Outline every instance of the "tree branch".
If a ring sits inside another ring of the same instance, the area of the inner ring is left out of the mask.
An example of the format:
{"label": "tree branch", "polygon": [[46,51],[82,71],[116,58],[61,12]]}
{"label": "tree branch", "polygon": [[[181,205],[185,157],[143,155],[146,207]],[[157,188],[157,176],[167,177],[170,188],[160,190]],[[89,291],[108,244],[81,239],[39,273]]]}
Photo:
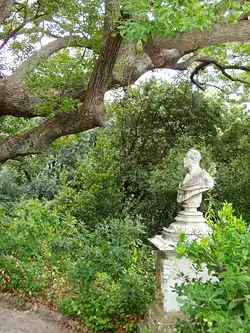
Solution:
{"label": "tree branch", "polygon": [[[139,55],[134,56],[134,60],[131,61],[132,57],[128,60],[121,54],[121,58],[119,62],[125,64],[123,67],[123,72],[119,71],[119,78],[120,82],[130,84],[137,80],[141,75],[150,70],[160,68],[166,68],[178,70],[186,70],[193,62],[198,61],[199,57],[195,55],[182,62],[178,63],[179,60],[185,55],[193,52],[204,46],[210,46],[224,43],[237,42],[250,42],[250,21],[242,21],[235,24],[216,24],[210,29],[202,31],[197,30],[193,30],[177,34],[175,38],[170,39],[166,38],[160,38],[152,37],[144,46],[144,53]],[[127,68],[129,64],[131,68]]]}
{"label": "tree branch", "polygon": [[[6,79],[0,79],[0,116],[9,116],[29,118],[38,117],[46,117],[48,116],[47,112],[43,113],[37,111],[36,105],[42,103],[42,101],[40,97],[34,93],[30,92],[22,85],[18,82]],[[56,96],[57,97],[78,99],[79,101],[83,102],[85,97],[86,92],[86,88],[82,87],[76,87],[72,86],[70,87],[63,87],[55,92]],[[108,90],[113,88],[117,84],[111,80],[108,87]]]}
{"label": "tree branch", "polygon": [[65,113],[61,114],[59,113],[53,117],[48,119],[34,129],[30,131],[23,135],[15,136],[10,136],[0,141],[1,152],[0,153],[0,162],[2,163],[9,159],[13,159],[20,156],[24,156],[32,154],[40,153],[45,149],[54,141],[58,138],[62,136],[80,132],[94,127],[92,123],[88,121],[88,118],[84,123],[79,117],[79,113]]}
{"label": "tree branch", "polygon": [[212,58],[199,56],[193,61],[197,61],[201,62],[192,72],[190,76],[191,81],[202,90],[204,91],[205,89],[205,85],[204,83],[200,83],[196,78],[195,80],[195,76],[198,76],[200,71],[206,68],[207,66],[212,65],[218,69],[219,69],[222,74],[226,77],[232,81],[237,82],[241,82],[239,83],[250,85],[250,82],[241,79],[233,76],[226,71],[229,70],[239,70],[243,71],[250,72],[250,67],[238,65],[223,65],[216,60]]}
{"label": "tree branch", "polygon": [[[85,95],[84,101],[77,111],[68,113],[59,113],[45,121],[40,125],[23,135],[15,136],[10,136],[4,139],[0,143],[0,163],[9,159],[13,159],[19,156],[22,156],[39,153],[48,147],[54,141],[59,137],[84,131],[102,125],[106,118],[104,106],[104,95],[107,90],[110,83],[113,70],[119,51],[122,39],[120,35],[112,32],[106,40],[102,47],[87,88]],[[1,96],[1,88],[0,93]]]}
{"label": "tree branch", "polygon": [[174,69],[182,71],[185,70],[187,70],[194,62],[199,61],[200,56],[194,55],[193,55],[187,59],[186,60],[176,64],[174,68]]}
{"label": "tree branch", "polygon": [[42,114],[34,111],[29,110],[15,109],[1,109],[0,107],[0,117],[5,116],[21,117],[29,119],[30,118],[40,117],[44,117],[48,116],[46,114]]}
{"label": "tree branch", "polygon": [[202,47],[234,42],[250,42],[250,21],[242,21],[234,24],[223,23],[217,23],[211,28],[203,31],[193,30],[177,34],[175,38],[167,39],[169,38],[160,38],[152,37],[149,41],[145,43],[144,48],[145,51],[152,61],[153,68],[169,68],[183,70],[179,64],[179,68],[176,67],[178,61],[186,54],[188,54]]}
{"label": "tree branch", "polygon": [[204,91],[205,91],[205,89],[204,85],[199,82],[199,81],[194,78],[197,74],[198,76],[199,71],[203,69],[209,65],[208,63],[203,63],[199,64],[191,74],[190,77],[192,83],[193,83],[199,88]]}
{"label": "tree branch", "polygon": [[158,38],[152,37],[145,45],[145,51],[150,50],[154,48],[157,50],[162,49],[177,49],[183,52],[189,52],[193,50],[197,49],[201,47],[218,45],[223,43],[242,42],[250,42],[250,21],[241,21],[233,24],[225,23],[216,23],[212,28],[205,30],[201,31],[197,30],[192,30],[185,32],[177,34],[175,38],[167,39],[169,38]]}
{"label": "tree branch", "polygon": [[60,50],[67,47],[74,46],[78,46],[82,47],[91,48],[90,46],[90,42],[84,38],[80,38],[77,36],[67,36],[65,37],[61,37],[49,43],[44,46],[39,50],[34,52],[31,56],[22,63],[11,76],[8,77],[8,79],[13,80],[22,79],[28,70],[35,68],[41,59],[45,59],[49,57]]}
{"label": "tree branch", "polygon": [[[133,71],[132,80],[127,80],[130,83],[132,83],[148,70],[159,68],[166,68],[178,70],[186,70],[194,62],[199,60],[199,56],[195,55],[182,62],[178,63],[178,62],[184,55],[189,54],[205,46],[209,46],[234,42],[250,42],[250,21],[242,21],[234,24],[222,23],[224,24],[218,23],[211,28],[203,31],[193,30],[177,34],[175,38],[167,39],[169,38],[159,38],[153,37],[145,43],[144,48],[145,53],[141,55],[136,56],[132,67],[129,71],[126,65],[124,68],[124,72],[121,76],[123,77],[122,82],[126,82],[126,76]],[[139,57],[141,61],[137,61]],[[140,66],[143,62],[144,66]]]}
{"label": "tree branch", "polygon": [[121,46],[122,38],[118,32],[114,35],[114,31],[111,31],[109,37],[106,38],[93,71],[86,91],[84,100],[79,112],[85,114],[85,110],[92,114],[94,113],[99,126],[106,120],[106,115],[104,105],[104,96],[110,85],[113,71],[119,52]]}
{"label": "tree branch", "polygon": [[0,46],[0,50],[2,50],[7,43],[8,43],[10,39],[17,36],[21,29],[25,27],[26,24],[31,23],[37,23],[42,20],[43,20],[46,15],[48,15],[47,13],[43,13],[39,15],[37,15],[35,20],[28,19],[23,21],[20,25],[11,31],[9,32],[8,36],[6,36]]}
{"label": "tree branch", "polygon": [[112,2],[109,0],[105,0],[105,5],[104,22],[104,35],[103,33],[104,39],[109,35],[109,34],[111,27],[112,22],[111,21],[111,16]]}

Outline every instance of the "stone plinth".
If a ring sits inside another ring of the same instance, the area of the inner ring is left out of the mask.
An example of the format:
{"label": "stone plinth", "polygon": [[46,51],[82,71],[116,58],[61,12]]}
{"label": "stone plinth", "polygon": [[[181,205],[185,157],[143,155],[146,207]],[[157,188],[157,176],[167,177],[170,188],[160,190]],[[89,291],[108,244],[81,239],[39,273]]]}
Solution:
{"label": "stone plinth", "polygon": [[180,285],[182,283],[186,281],[179,276],[182,274],[191,278],[199,278],[204,282],[210,279],[205,266],[204,267],[202,272],[197,272],[192,265],[192,262],[186,258],[177,258],[175,249],[178,241],[178,232],[184,232],[190,241],[198,239],[204,235],[208,235],[211,231],[208,225],[206,224],[201,212],[195,211],[196,214],[190,214],[186,222],[184,221],[186,210],[179,213],[174,222],[169,228],[164,228],[161,235],[157,235],[149,240],[157,250],[156,271],[157,284],[156,301],[150,308],[144,323],[156,333],[168,333],[173,332],[174,327],[177,317],[183,316],[180,313],[180,305],[177,298],[177,295],[173,289],[176,284]]}

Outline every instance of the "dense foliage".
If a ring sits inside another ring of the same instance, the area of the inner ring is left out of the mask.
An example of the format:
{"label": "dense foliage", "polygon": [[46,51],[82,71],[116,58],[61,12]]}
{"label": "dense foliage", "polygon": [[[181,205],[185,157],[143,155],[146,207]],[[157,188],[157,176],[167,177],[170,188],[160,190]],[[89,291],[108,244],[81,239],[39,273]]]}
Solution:
{"label": "dense foliage", "polygon": [[[249,216],[248,184],[249,164],[249,140],[248,129],[250,122],[249,114],[233,102],[230,106],[222,102],[221,96],[205,95],[195,90],[187,83],[180,83],[174,88],[171,84],[151,81],[136,88],[128,90],[123,99],[119,98],[107,104],[110,119],[103,129],[61,139],[43,154],[7,163],[0,168],[1,239],[0,276],[1,289],[37,298],[53,307],[82,319],[85,325],[94,331],[115,330],[122,327],[127,332],[135,332],[135,324],[154,297],[154,284],[151,253],[145,244],[146,238],[160,232],[163,226],[170,225],[177,211],[176,194],[178,184],[183,176],[183,158],[189,147],[195,147],[202,152],[202,164],[216,179],[216,188],[204,198],[203,210],[219,209],[225,199],[233,202],[236,212],[241,212],[245,217]],[[234,253],[227,253],[226,249],[232,246],[243,246],[246,227],[243,221],[232,216],[229,205],[217,217],[212,243],[206,239],[200,244],[189,246],[182,240],[182,254],[193,256],[196,262],[205,262],[212,267],[213,263],[230,264],[234,262],[243,276],[244,263],[233,259]],[[184,310],[193,318],[190,329],[198,330],[205,325],[209,328],[226,324],[230,328],[235,324],[225,319],[231,312],[242,317],[242,302],[227,310],[225,300],[244,297],[234,287],[235,295],[229,295],[230,289],[224,289],[223,295],[219,284],[201,286],[199,283],[186,286],[180,293],[191,295],[196,302],[197,307],[184,306]],[[223,311],[215,319],[198,308],[209,292],[218,294],[224,305],[218,311]],[[232,283],[234,271],[225,271],[224,267],[218,273],[225,283]],[[219,251],[213,254],[223,257],[207,258],[215,248]],[[11,131],[11,127],[6,122],[2,130]],[[183,333],[188,327],[184,325],[179,328]],[[219,239],[227,232],[227,240]]]}
{"label": "dense foliage", "polygon": [[10,211],[1,210],[1,221],[0,291],[18,291],[21,295],[35,298],[60,309],[66,313],[77,315],[79,319],[83,319],[86,326],[97,332],[104,329],[114,330],[119,327],[124,327],[127,332],[133,331],[135,323],[145,310],[147,305],[152,301],[154,281],[149,249],[139,241],[144,229],[140,222],[127,218],[123,220],[108,218],[98,225],[94,231],[89,231],[84,225],[68,214],[61,214],[44,203],[34,200],[28,200]]}
{"label": "dense foliage", "polygon": [[194,279],[191,281],[186,281],[185,285],[178,287],[179,294],[182,305],[182,311],[188,315],[189,320],[181,322],[177,325],[177,332],[181,333],[202,332],[216,333],[223,332],[228,333],[235,332],[248,333],[250,328],[250,234],[246,222],[240,217],[235,216],[231,204],[226,204],[221,211],[218,212],[218,217],[212,222],[213,232],[211,237],[207,236],[198,241],[187,242],[184,234],[180,237],[180,241],[177,248],[178,255],[192,259],[194,264],[197,269],[201,268],[202,263],[206,265],[214,281],[203,283]]}
{"label": "dense foliage", "polygon": [[100,131],[95,142],[95,147],[90,151],[82,162],[74,170],[64,171],[62,175],[66,183],[61,187],[61,191],[56,200],[59,211],[70,211],[72,215],[86,223],[89,227],[94,228],[97,223],[109,216],[116,217],[121,212],[123,203],[123,189],[116,180],[117,171],[116,170],[116,162],[114,156],[115,152],[110,137],[106,134]]}
{"label": "dense foliage", "polygon": [[114,119],[113,133],[111,133],[117,153],[118,181],[123,184],[125,195],[126,209],[134,214],[139,214],[144,218],[151,235],[162,230],[162,227],[171,223],[176,212],[176,191],[179,181],[183,175],[183,156],[188,148],[195,146],[202,150],[204,158],[203,164],[213,173],[213,159],[209,153],[224,127],[223,118],[225,111],[220,101],[215,99],[207,98],[199,92],[193,91],[190,84],[182,83],[177,88],[165,83],[161,84],[152,81],[136,89],[131,89],[122,101],[113,103],[110,107],[110,112]]}
{"label": "dense foliage", "polygon": [[[89,330],[135,332],[135,325],[154,296],[151,252],[145,244],[147,237],[158,233],[172,222],[179,208],[176,202],[176,189],[183,176],[183,156],[191,146],[202,151],[203,165],[216,179],[216,188],[204,198],[203,211],[220,208],[225,200],[232,202],[236,211],[249,221],[249,162],[249,81],[250,26],[249,21],[250,1],[148,0],[0,0],[0,163],[7,162],[0,166],[0,290],[16,292],[25,297],[35,298],[82,320]],[[210,285],[191,284],[180,290],[180,294],[189,295],[195,302],[182,308],[192,317],[190,330],[214,332],[219,329],[244,332],[249,318],[249,282],[246,277],[249,254],[247,248],[249,241],[243,220],[234,218],[229,205],[217,217],[212,240],[205,239],[200,243],[186,244],[183,237],[179,252],[190,257],[198,264],[205,261],[220,281]],[[151,81],[136,88],[130,88],[146,72],[167,68],[168,84]],[[172,78],[171,70],[180,71],[182,80],[187,74],[195,86]],[[123,95],[105,104],[105,93],[115,89]],[[180,333],[190,328],[179,325]],[[237,271],[243,277],[236,281]]]}

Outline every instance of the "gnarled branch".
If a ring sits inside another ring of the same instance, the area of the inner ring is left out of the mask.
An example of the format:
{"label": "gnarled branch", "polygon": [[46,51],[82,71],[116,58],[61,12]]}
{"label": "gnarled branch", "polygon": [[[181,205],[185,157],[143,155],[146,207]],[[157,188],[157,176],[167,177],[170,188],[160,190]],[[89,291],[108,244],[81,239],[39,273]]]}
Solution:
{"label": "gnarled branch", "polygon": [[210,65],[212,65],[216,68],[226,77],[232,81],[237,82],[241,82],[239,83],[250,85],[250,82],[241,79],[233,76],[226,71],[229,70],[239,70],[243,71],[250,72],[250,67],[246,66],[236,65],[224,65],[212,58],[208,57],[203,57],[199,56],[201,57],[196,57],[195,61],[197,61],[201,62],[192,72],[190,76],[191,81],[202,90],[204,91],[205,90],[205,86],[206,84],[199,82],[196,78],[195,80],[195,76],[198,76],[200,71],[204,69]]}
{"label": "gnarled branch", "polygon": [[209,29],[201,31],[199,30],[190,30],[182,33],[178,33],[175,38],[160,38],[152,37],[144,46],[145,51],[152,61],[153,68],[169,68],[182,70],[180,65],[178,69],[177,63],[185,54],[189,54],[198,49],[205,46],[212,46],[225,43],[240,42],[250,42],[250,21],[241,21],[233,24],[225,23],[217,23]]}

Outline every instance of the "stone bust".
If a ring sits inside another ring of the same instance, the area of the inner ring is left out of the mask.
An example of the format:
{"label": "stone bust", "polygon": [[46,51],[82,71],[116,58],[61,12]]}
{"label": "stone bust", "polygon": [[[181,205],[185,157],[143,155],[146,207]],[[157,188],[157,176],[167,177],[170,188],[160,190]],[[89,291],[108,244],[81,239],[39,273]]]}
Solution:
{"label": "stone bust", "polygon": [[201,202],[202,198],[202,193],[214,187],[214,182],[212,178],[205,170],[201,169],[200,165],[201,155],[198,150],[191,148],[187,153],[184,159],[184,167],[188,169],[188,172],[183,181],[179,186],[177,197],[177,202],[180,203],[190,204],[196,202],[198,207]]}

